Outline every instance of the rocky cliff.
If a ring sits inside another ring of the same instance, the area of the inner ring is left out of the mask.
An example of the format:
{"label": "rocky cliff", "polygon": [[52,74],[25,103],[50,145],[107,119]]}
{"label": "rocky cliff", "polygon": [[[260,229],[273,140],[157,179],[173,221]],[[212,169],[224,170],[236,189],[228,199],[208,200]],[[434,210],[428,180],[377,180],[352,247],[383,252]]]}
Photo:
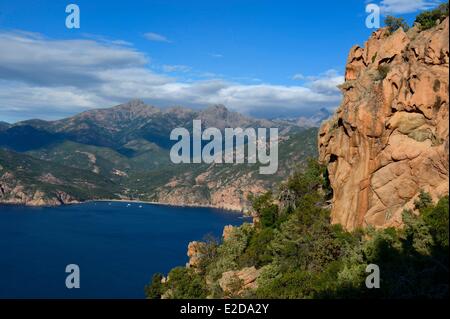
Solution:
{"label": "rocky cliff", "polygon": [[320,160],[327,164],[330,181],[333,191],[332,221],[343,225],[348,229],[370,225],[378,227],[402,225],[401,214],[404,208],[413,208],[413,204],[421,190],[428,191],[434,199],[449,193],[449,55],[449,22],[448,17],[436,27],[422,31],[416,26],[405,32],[401,28],[391,34],[386,28],[374,32],[364,47],[354,46],[350,51],[346,67],[345,82],[341,87],[344,99],[332,119],[323,124],[320,130],[318,143]]}
{"label": "rocky cliff", "polygon": [[43,206],[67,204],[71,204],[91,199],[97,199],[108,198],[115,199],[119,197],[115,194],[120,192],[120,187],[107,179],[99,175],[92,172],[37,159],[28,155],[6,150],[0,148],[0,203],[28,205],[31,206]]}
{"label": "rocky cliff", "polygon": [[180,176],[173,177],[171,181],[156,190],[156,196],[155,201],[171,205],[190,205],[194,206],[199,205],[238,211],[247,210],[249,207],[248,195],[253,194],[261,194],[271,187],[269,181],[260,179],[257,173],[251,172],[245,174],[230,169],[225,172],[218,172],[214,165],[210,165],[205,171],[196,176],[188,172]]}

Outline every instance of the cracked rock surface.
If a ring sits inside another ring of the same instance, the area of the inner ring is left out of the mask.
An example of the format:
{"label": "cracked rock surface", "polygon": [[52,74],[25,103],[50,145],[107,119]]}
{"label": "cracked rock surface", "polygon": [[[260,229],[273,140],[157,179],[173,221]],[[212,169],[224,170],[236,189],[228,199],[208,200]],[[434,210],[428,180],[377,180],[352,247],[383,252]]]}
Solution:
{"label": "cracked rock surface", "polygon": [[405,33],[401,28],[391,35],[385,28],[375,31],[363,47],[354,46],[350,51],[346,67],[345,83],[341,85],[343,100],[335,115],[321,126],[318,143],[320,160],[327,165],[331,185],[333,190],[332,221],[350,229],[372,225],[376,227],[398,226],[402,225],[401,214],[405,208],[412,209],[420,190],[428,191],[435,200],[448,194],[449,189],[449,18],[435,27],[421,32],[416,26]]}

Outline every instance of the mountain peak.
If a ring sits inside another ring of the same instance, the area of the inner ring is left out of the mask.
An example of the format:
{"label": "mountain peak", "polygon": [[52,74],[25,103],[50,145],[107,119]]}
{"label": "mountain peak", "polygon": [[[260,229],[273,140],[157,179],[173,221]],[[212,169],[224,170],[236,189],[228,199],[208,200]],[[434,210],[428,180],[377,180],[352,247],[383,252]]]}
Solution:
{"label": "mountain peak", "polygon": [[201,113],[204,114],[210,114],[226,116],[226,115],[231,112],[226,108],[226,106],[222,104],[216,104],[209,106],[202,111]]}
{"label": "mountain peak", "polygon": [[152,116],[157,113],[161,113],[160,109],[150,105],[145,104],[141,99],[134,99],[125,103],[109,108],[99,109],[92,112],[103,115],[108,114],[114,118],[118,120],[130,120],[135,119],[139,117],[144,119]]}
{"label": "mountain peak", "polygon": [[211,109],[217,110],[228,111],[227,107],[225,105],[221,104],[216,104],[209,107]]}
{"label": "mountain peak", "polygon": [[111,110],[115,111],[120,110],[141,110],[147,108],[155,108],[152,106],[146,105],[143,100],[139,99],[134,99],[122,104],[120,104],[111,108]]}
{"label": "mountain peak", "polygon": [[65,119],[58,120],[55,124],[58,128],[58,130],[71,130],[75,131],[92,129],[93,126],[99,127],[110,132],[117,132],[129,128],[136,127],[145,123],[150,118],[151,118],[162,111],[154,106],[146,105],[142,100],[134,99],[125,103],[109,108],[102,108],[89,110]]}
{"label": "mountain peak", "polygon": [[228,110],[224,105],[220,104],[216,104],[208,107],[204,109],[199,113],[201,117],[208,117],[220,119],[225,119],[231,117],[242,116],[241,114]]}

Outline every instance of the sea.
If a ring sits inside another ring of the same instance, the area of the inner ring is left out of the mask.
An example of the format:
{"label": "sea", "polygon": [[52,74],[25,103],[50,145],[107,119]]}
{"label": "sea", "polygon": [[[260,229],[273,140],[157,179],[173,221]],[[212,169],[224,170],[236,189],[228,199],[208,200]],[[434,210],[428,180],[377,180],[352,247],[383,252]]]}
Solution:
{"label": "sea", "polygon": [[113,298],[126,299],[145,298],[144,288],[150,281],[153,273],[167,274],[173,267],[185,265],[188,260],[187,247],[190,241],[201,240],[210,235],[220,239],[224,225],[239,225],[248,220],[239,213],[210,208],[179,207],[131,202],[89,202],[81,204],[52,207],[31,207],[11,205],[0,205],[0,298],[62,298]]}

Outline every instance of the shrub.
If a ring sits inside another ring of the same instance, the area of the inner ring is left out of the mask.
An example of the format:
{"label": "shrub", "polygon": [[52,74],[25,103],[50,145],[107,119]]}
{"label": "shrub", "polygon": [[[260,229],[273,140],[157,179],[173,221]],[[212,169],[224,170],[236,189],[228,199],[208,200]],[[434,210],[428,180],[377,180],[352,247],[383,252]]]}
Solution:
{"label": "shrub", "polygon": [[433,237],[435,244],[441,248],[448,251],[449,245],[449,197],[447,196],[439,200],[435,207],[428,207],[424,209],[422,213],[425,223],[429,226],[431,234]]}
{"label": "shrub", "polygon": [[384,22],[390,33],[392,33],[401,28],[405,31],[407,31],[409,28],[408,24],[406,22],[403,18],[397,18],[389,15],[388,17],[387,15],[384,21]]}
{"label": "shrub", "polygon": [[[420,211],[419,216],[407,210],[403,215],[404,228],[397,228],[356,230],[350,233],[338,225],[332,225],[330,221],[330,211],[324,208],[323,171],[320,165],[311,163],[305,171],[294,174],[284,186],[291,194],[295,194],[295,208],[265,226],[255,227],[247,223],[235,228],[228,239],[218,246],[212,241],[202,274],[189,268],[175,268],[169,273],[167,282],[161,285],[161,275],[155,275],[146,291],[148,297],[156,298],[164,294],[170,298],[239,297],[247,296],[265,298],[448,298],[449,260],[449,216],[448,195],[433,206],[429,193],[421,192],[415,205]],[[258,288],[254,291],[248,291],[244,296],[241,292],[242,282],[236,279],[232,282],[231,289],[224,293],[217,281],[224,272],[243,268],[252,265],[263,271],[257,280]],[[377,264],[381,271],[381,289],[367,289],[365,285],[367,264]],[[259,198],[254,198],[255,210],[262,211],[275,204],[272,195],[266,194]]]}
{"label": "shrub", "polygon": [[432,205],[432,199],[429,193],[425,192],[422,190],[421,190],[418,197],[414,202],[415,209],[421,210],[428,207]]}
{"label": "shrub", "polygon": [[151,283],[145,287],[145,294],[147,298],[152,299],[160,299],[163,293],[163,285],[162,283],[163,275],[159,273],[157,273],[153,275]]}
{"label": "shrub", "polygon": [[278,206],[273,203],[272,192],[268,192],[258,197],[249,196],[249,198],[252,204],[253,209],[254,209],[260,218],[260,224],[263,228],[268,227],[274,227],[278,214]]}
{"label": "shrub", "polygon": [[449,16],[449,6],[448,2],[440,5],[435,9],[434,10],[426,11],[423,12],[417,16],[415,22],[420,24],[421,29],[424,30],[431,28],[437,25],[438,20],[442,21],[444,19]]}
{"label": "shrub", "polygon": [[273,257],[269,249],[269,245],[273,239],[274,235],[273,229],[269,228],[266,228],[256,231],[250,239],[249,243],[244,253],[240,258],[239,263],[241,267],[255,266],[259,268],[271,262]]}
{"label": "shrub", "polygon": [[377,75],[376,80],[384,80],[389,72],[390,71],[390,67],[388,65],[384,64],[380,65],[379,65],[377,70],[378,72],[378,77]]}
{"label": "shrub", "polygon": [[218,280],[222,275],[222,273],[231,270],[236,270],[239,265],[239,259],[248,245],[249,241],[253,234],[254,229],[250,223],[244,223],[243,225],[234,229],[229,238],[220,245],[217,250],[217,255],[216,257],[207,268],[207,276],[213,280]]}
{"label": "shrub", "polygon": [[212,235],[206,235],[202,242],[203,244],[198,246],[199,254],[200,258],[197,267],[197,269],[200,274],[205,274],[209,265],[215,260],[218,254],[218,250],[219,244],[218,240]]}
{"label": "shrub", "polygon": [[170,293],[170,297],[176,299],[203,299],[207,297],[207,291],[205,282],[203,278],[193,270],[189,268],[181,267],[176,267],[170,271],[168,275],[167,288]]}
{"label": "shrub", "polygon": [[378,52],[376,52],[372,57],[372,63],[374,63],[377,57]]}

